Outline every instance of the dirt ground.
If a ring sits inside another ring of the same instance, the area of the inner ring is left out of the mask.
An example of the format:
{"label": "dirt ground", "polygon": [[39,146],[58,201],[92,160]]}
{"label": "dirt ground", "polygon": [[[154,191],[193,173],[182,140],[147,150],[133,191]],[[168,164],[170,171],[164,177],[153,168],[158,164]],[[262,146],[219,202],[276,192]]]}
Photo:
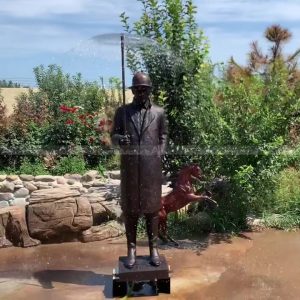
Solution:
{"label": "dirt ground", "polygon": [[[16,97],[20,96],[23,93],[28,93],[29,88],[0,88],[0,95],[3,96],[5,105],[6,105],[8,115],[12,113],[13,111],[13,106],[15,105],[16,101]],[[126,98],[127,102],[131,102],[132,98],[132,93],[130,90],[126,90]],[[34,91],[38,90],[36,89],[38,88],[33,88]]]}
{"label": "dirt ground", "polygon": [[13,107],[16,102],[15,98],[21,95],[21,93],[28,93],[29,88],[1,88],[0,91],[1,95],[3,96],[5,105],[6,105],[8,115],[9,114],[11,114],[13,110]]}
{"label": "dirt ground", "polygon": [[[159,296],[151,296],[152,291],[146,283],[139,295],[146,295],[141,299],[218,299],[222,300],[269,299],[300,299],[300,232],[270,231],[258,233],[247,233],[234,237],[223,235],[212,235],[191,240],[180,240],[179,248],[161,245],[160,251],[166,258],[171,270],[171,294],[159,294]],[[0,299],[6,300],[37,299],[89,299],[112,299],[112,271],[117,265],[118,257],[126,254],[126,243],[124,237],[108,241],[88,243],[71,243],[44,245],[33,248],[14,248],[0,249]],[[144,255],[149,254],[146,241],[140,241],[138,249],[138,255]]]}

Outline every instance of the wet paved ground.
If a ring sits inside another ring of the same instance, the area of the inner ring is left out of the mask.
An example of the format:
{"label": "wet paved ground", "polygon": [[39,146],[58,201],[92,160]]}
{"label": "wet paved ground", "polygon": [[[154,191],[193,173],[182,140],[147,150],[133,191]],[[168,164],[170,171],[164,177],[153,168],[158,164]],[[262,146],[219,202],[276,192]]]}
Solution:
{"label": "wet paved ground", "polygon": [[[165,255],[172,270],[171,287],[172,295],[162,294],[154,297],[146,296],[138,299],[220,299],[224,300],[265,299],[300,299],[300,232],[267,231],[260,233],[248,233],[232,238],[222,235],[214,235],[193,241],[189,240],[181,241],[179,249],[167,247],[162,248],[159,252]],[[54,244],[25,249],[17,248],[0,249],[0,299],[22,300],[73,299],[71,300],[84,299],[112,299],[112,282],[111,278],[112,270],[117,264],[118,257],[125,254],[125,240],[122,238],[108,242]],[[141,242],[138,249],[138,255],[147,254],[148,250],[145,243]]]}

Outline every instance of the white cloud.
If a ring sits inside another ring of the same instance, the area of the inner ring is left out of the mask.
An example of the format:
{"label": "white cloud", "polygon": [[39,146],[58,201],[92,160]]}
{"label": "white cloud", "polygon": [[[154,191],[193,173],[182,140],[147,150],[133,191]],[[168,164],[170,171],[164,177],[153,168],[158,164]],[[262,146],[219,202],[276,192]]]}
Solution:
{"label": "white cloud", "polygon": [[[132,22],[142,14],[141,3],[136,0],[25,0],[2,0],[0,8],[0,64],[15,58],[26,57],[38,57],[42,60],[49,60],[49,55],[54,58],[64,56],[63,60],[67,61],[71,67],[77,63],[86,63],[89,68],[101,69],[97,64],[100,60],[108,62],[107,69],[109,74],[112,63],[117,61],[119,67],[120,51],[119,46],[107,46],[103,40],[99,40],[99,45],[92,44],[87,40],[93,35],[122,31],[119,16],[124,10]],[[194,0],[198,12],[196,17],[198,22],[211,42],[211,56],[214,62],[227,61],[232,55],[240,63],[246,62],[250,41],[258,40],[266,52],[268,46],[264,42],[263,33],[264,29],[271,24],[278,23],[292,31],[294,37],[287,46],[286,52],[291,53],[299,47],[298,42],[300,34],[299,24],[300,20],[300,0]],[[89,57],[96,62],[88,64],[85,60]],[[20,71],[16,70],[16,74]]]}
{"label": "white cloud", "polygon": [[64,1],[58,0],[45,1],[31,0],[15,0],[11,1],[6,1],[0,5],[0,13],[4,13],[9,16],[30,18],[31,17],[43,17],[44,15],[57,14],[70,14],[79,13],[83,11],[85,7],[87,2],[90,2],[90,0],[84,1],[86,0],[62,0]]}
{"label": "white cloud", "polygon": [[199,22],[272,22],[295,21],[300,21],[300,1],[296,0],[263,0],[265,1],[259,0],[197,0],[194,2],[198,9],[197,18]]}
{"label": "white cloud", "polygon": [[[92,36],[103,33],[112,32],[122,32],[122,26],[118,15],[124,11],[129,12],[129,16],[134,15],[136,10],[140,9],[139,5],[132,5],[136,0],[123,1],[123,0],[106,1],[100,0],[53,0],[49,1],[35,0],[14,0],[1,3],[0,10],[0,34],[1,38],[0,51],[2,57],[15,55],[19,49],[22,53],[29,52],[35,53],[44,51],[56,53],[64,52],[76,46],[81,40],[83,44]],[[105,52],[110,54],[110,51]]]}
{"label": "white cloud", "polygon": [[130,13],[136,11],[137,7],[139,7],[136,0],[123,1],[123,0],[106,1],[100,0],[53,0],[49,1],[35,0],[9,0],[2,3],[0,7],[0,14],[8,17],[31,18],[38,17],[40,18],[61,15],[80,15],[88,20],[92,17],[99,17],[98,21],[108,21],[113,19],[117,19],[120,14],[124,11],[126,11]]}
{"label": "white cloud", "polygon": [[57,52],[66,51],[66,47],[68,50],[74,42],[74,40],[81,38],[76,32],[70,32],[60,27],[53,25],[43,25],[39,27],[39,30],[37,30],[35,25],[20,26],[16,25],[2,25],[0,28],[1,44],[0,49],[2,57],[5,56],[21,55],[27,52],[35,53],[43,51],[53,52]]}

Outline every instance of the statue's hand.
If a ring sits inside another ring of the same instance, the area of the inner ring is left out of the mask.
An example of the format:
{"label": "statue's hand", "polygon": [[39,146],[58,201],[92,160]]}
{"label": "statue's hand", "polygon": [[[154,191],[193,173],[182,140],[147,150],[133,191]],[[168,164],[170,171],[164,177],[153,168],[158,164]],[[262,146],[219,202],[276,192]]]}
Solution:
{"label": "statue's hand", "polygon": [[119,145],[121,146],[125,146],[130,145],[130,136],[128,135],[121,135],[119,139]]}

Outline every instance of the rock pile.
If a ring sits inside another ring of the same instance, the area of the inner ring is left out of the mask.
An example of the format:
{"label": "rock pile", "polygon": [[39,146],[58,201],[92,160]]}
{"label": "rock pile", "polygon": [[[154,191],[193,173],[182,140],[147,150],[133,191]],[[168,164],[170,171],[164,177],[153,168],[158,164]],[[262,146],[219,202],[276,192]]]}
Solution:
{"label": "rock pile", "polygon": [[[0,208],[12,206],[24,206],[29,203],[30,194],[37,190],[41,190],[57,188],[68,187],[73,190],[77,190],[81,193],[90,193],[104,187],[110,180],[117,180],[119,184],[120,176],[120,171],[110,171],[105,174],[107,176],[101,176],[96,170],[91,170],[83,175],[77,174],[67,174],[63,176],[39,175],[40,176],[26,175],[0,175]],[[115,187],[114,193],[119,194],[119,187]]]}
{"label": "rock pile", "polygon": [[[37,176],[29,175],[0,175],[0,247],[7,247],[12,245],[26,247],[35,246],[42,242],[59,242],[77,240],[87,242],[105,239],[117,236],[124,233],[124,226],[122,222],[122,214],[120,206],[120,171],[109,171],[102,177],[97,171],[91,170],[83,175],[77,174],[68,174],[60,176],[41,175]],[[166,185],[163,188],[163,195],[173,190]]]}

